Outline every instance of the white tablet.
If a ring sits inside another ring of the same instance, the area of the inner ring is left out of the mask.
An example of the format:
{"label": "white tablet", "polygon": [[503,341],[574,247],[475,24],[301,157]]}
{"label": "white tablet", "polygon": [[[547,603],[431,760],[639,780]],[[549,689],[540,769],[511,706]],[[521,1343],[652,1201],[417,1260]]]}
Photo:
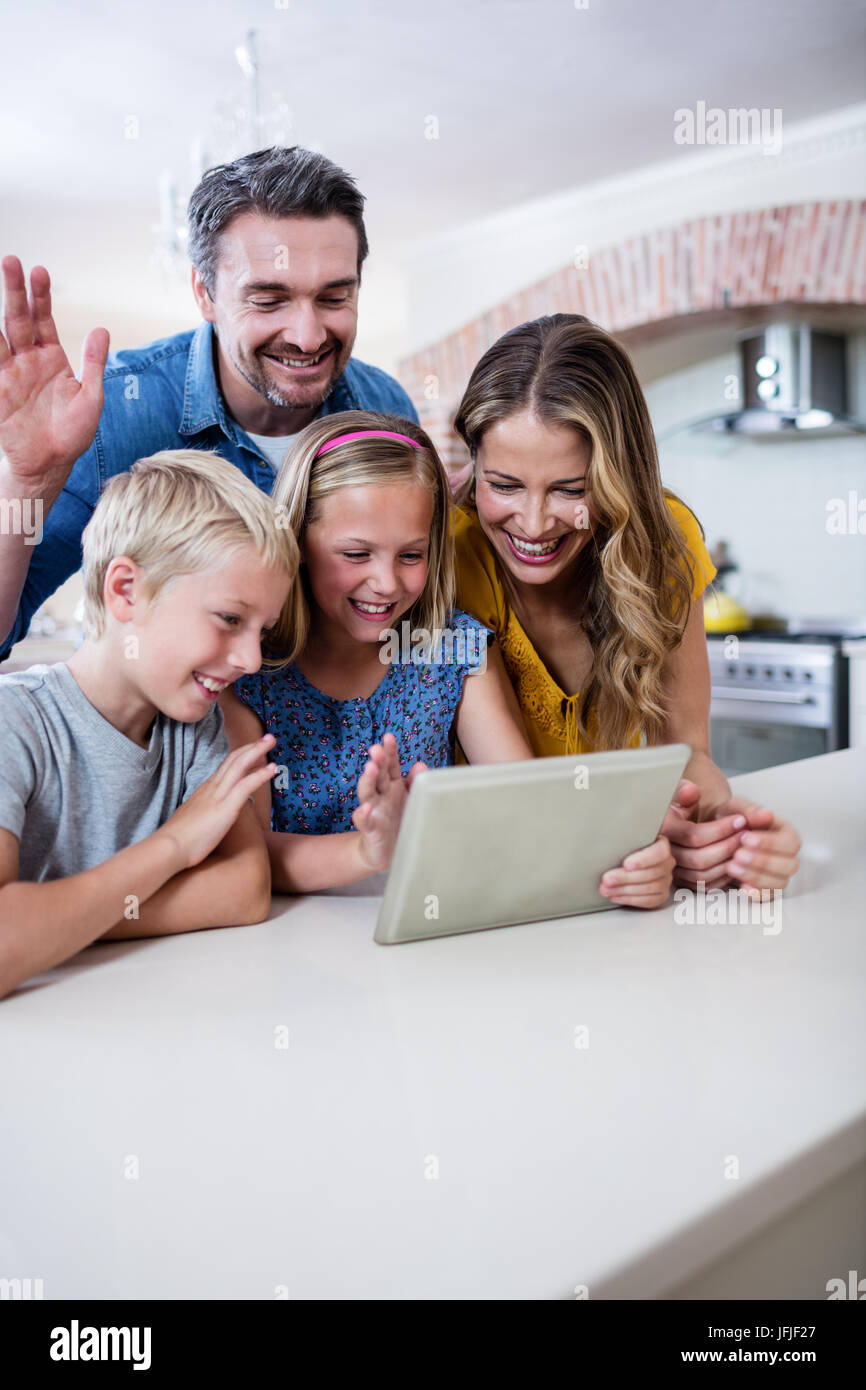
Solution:
{"label": "white tablet", "polygon": [[573,915],[617,906],[597,892],[601,876],[630,852],[654,842],[692,750],[686,744],[432,770],[415,778],[406,806],[374,936],[377,943],[388,944]]}

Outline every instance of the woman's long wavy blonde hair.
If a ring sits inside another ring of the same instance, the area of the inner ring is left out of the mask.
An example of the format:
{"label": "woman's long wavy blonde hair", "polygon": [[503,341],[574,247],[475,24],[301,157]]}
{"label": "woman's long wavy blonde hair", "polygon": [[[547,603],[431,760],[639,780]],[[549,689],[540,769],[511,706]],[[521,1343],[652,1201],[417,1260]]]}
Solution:
{"label": "woman's long wavy blonde hair", "polygon": [[[665,499],[681,500],[662,485],[654,436],[645,399],[627,352],[609,335],[582,315],[554,314],[520,325],[494,342],[475,367],[455,419],[455,427],[467,445],[474,461],[486,428],[526,409],[546,424],[572,426],[592,447],[585,490],[594,516],[592,533],[580,554],[575,575],[575,597],[594,656],[577,711],[578,729],[592,747],[619,749],[644,730],[648,744],[663,742],[666,713],[662,669],[668,655],[681,643],[691,604],[693,568],[687,546]],[[474,506],[474,469],[455,501],[460,505]],[[595,703],[596,732],[591,736],[587,721]]]}
{"label": "woman's long wavy blonde hair", "polygon": [[[451,495],[447,473],[428,435],[415,423],[390,414],[368,411],[345,411],[314,421],[297,434],[280,468],[271,497],[279,525],[289,527],[299,542],[306,526],[316,522],[320,500],[344,487],[412,483],[427,489],[434,498],[425,588],[403,620],[434,635],[447,624],[454,602],[454,546],[451,519]],[[276,670],[294,662],[306,644],[310,623],[310,592],[306,564],[302,561],[298,577],[275,627],[269,631],[263,665]],[[398,440],[372,436],[338,444],[317,458],[319,448],[339,436],[361,430],[388,430],[418,441],[420,448]]]}

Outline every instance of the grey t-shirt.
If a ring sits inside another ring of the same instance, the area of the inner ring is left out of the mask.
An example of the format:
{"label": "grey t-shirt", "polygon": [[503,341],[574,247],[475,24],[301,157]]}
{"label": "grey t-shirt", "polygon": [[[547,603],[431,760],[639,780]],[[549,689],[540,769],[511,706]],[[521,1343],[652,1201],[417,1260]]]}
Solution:
{"label": "grey t-shirt", "polygon": [[84,695],[66,664],[61,662],[0,676],[0,825],[19,839],[19,880],[40,882],[70,876],[97,865],[154,832],[221,763],[229,751],[221,708],[216,703],[198,723],[181,723],[157,712],[147,750],[136,744],[107,721]]}

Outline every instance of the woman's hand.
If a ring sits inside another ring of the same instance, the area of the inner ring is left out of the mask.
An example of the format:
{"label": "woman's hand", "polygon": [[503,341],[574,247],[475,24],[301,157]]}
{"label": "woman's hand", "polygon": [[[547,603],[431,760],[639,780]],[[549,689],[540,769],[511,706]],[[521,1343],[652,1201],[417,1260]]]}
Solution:
{"label": "woman's hand", "polygon": [[686,779],[680,781],[661,830],[669,839],[675,861],[674,882],[681,886],[695,888],[698,882],[703,882],[707,890],[718,888],[729,881],[727,865],[740,844],[740,833],[749,827],[744,814],[718,815],[712,819],[698,821],[702,789],[694,782]]}
{"label": "woman's hand", "polygon": [[380,872],[389,869],[409,789],[416,775],[427,768],[423,762],[416,762],[404,782],[394,734],[386,733],[381,744],[373,745],[369,750],[369,759],[358,782],[359,805],[352,817],[353,824],[359,832],[359,855],[369,871]]}
{"label": "woman's hand", "polygon": [[697,821],[701,790],[693,782],[681,781],[662,828],[670,840],[676,864],[674,882],[692,888],[702,881],[708,891],[734,882],[750,895],[758,896],[762,889],[783,889],[799,867],[800,835],[790,823],[776,818],[771,810],[742,797],[731,797],[715,808],[709,820]]}
{"label": "woman's hand", "polygon": [[668,838],[661,833],[653,844],[629,854],[617,868],[607,871],[602,877],[599,890],[602,895],[620,905],[651,909],[661,906],[667,901],[670,891],[675,863]]}

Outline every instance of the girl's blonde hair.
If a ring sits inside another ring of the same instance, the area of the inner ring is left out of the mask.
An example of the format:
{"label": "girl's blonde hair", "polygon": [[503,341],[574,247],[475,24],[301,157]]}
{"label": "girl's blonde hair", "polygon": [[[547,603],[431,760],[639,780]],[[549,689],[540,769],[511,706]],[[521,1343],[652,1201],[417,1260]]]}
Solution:
{"label": "girl's blonde hair", "polygon": [[[454,602],[454,547],[451,520],[451,497],[448,476],[430,439],[419,426],[403,418],[384,413],[358,410],[332,414],[312,422],[296,436],[280,468],[271,497],[276,510],[298,540],[306,526],[316,522],[320,500],[345,487],[412,482],[428,490],[434,499],[425,587],[404,620],[434,635],[446,625]],[[305,647],[310,625],[309,581],[302,563],[298,583],[294,585],[277,627],[269,634],[266,664],[274,669],[291,664]],[[320,447],[339,436],[361,430],[385,430],[406,435],[420,444],[420,449],[399,440],[372,436],[338,444],[317,458]]]}
{"label": "girl's blonde hair", "polygon": [[[474,460],[486,429],[518,412],[529,411],[546,424],[571,426],[592,448],[585,489],[595,518],[592,535],[580,554],[575,575],[575,605],[583,599],[581,620],[595,655],[577,710],[579,734],[598,748],[621,748],[643,730],[649,744],[663,741],[666,713],[662,669],[669,654],[680,645],[691,606],[693,567],[684,537],[672,517],[666,499],[680,500],[662,485],[654,436],[645,399],[627,352],[608,334],[581,315],[557,314],[520,325],[495,342],[475,367],[454,421]],[[456,498],[457,505],[474,506],[474,470]],[[596,733],[591,735],[587,723],[595,701]]]}
{"label": "girl's blonde hair", "polygon": [[165,450],[134,463],[129,471],[110,478],[83,533],[84,625],[89,637],[99,638],[105,629],[104,580],[110,560],[124,554],[143,569],[151,603],[174,575],[198,572],[225,560],[231,552],[252,544],[264,564],[284,570],[294,583],[299,563],[298,547],[292,531],[280,527],[272,502],[233,464],[215,453],[189,449]]}

